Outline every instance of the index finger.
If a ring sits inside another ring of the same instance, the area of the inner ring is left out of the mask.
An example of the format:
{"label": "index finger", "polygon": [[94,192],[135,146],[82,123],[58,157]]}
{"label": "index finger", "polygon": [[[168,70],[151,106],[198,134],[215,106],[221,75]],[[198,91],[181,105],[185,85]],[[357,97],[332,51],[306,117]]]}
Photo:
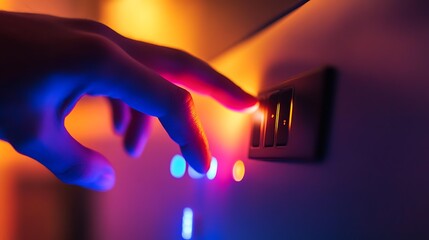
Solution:
{"label": "index finger", "polygon": [[121,46],[135,58],[143,64],[153,69],[168,80],[192,90],[198,93],[212,97],[226,107],[232,110],[241,111],[251,108],[257,104],[257,99],[243,90],[228,78],[215,70],[207,63],[181,50],[164,47],[124,38],[121,42]]}
{"label": "index finger", "polygon": [[88,92],[91,94],[108,96],[114,98],[119,99],[125,102],[134,109],[147,114],[158,117],[161,123],[171,138],[179,145],[183,155],[190,165],[196,170],[200,172],[205,172],[208,170],[211,157],[206,136],[205,135],[200,122],[195,112],[195,108],[190,93],[166,80],[150,69],[139,63],[113,44],[111,44],[109,51],[112,51],[112,56],[107,57],[107,62],[103,63],[101,68],[96,74]]}
{"label": "index finger", "polygon": [[113,41],[132,57],[142,64],[147,66],[170,81],[202,94],[210,96],[228,108],[237,111],[244,111],[257,105],[257,99],[244,91],[238,86],[226,77],[215,70],[208,64],[201,60],[181,50],[165,47],[139,41],[127,38],[117,33],[108,27],[100,23],[86,20],[65,20],[66,23],[81,30],[99,34]]}

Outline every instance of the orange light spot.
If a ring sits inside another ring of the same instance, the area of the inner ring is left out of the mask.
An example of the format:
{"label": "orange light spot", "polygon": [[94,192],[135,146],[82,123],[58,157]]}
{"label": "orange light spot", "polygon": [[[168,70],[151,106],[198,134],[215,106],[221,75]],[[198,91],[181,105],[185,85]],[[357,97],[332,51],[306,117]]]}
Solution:
{"label": "orange light spot", "polygon": [[236,161],[233,167],[233,177],[236,182],[240,182],[244,178],[245,172],[245,166],[243,162],[244,161],[239,160],[237,161]]}

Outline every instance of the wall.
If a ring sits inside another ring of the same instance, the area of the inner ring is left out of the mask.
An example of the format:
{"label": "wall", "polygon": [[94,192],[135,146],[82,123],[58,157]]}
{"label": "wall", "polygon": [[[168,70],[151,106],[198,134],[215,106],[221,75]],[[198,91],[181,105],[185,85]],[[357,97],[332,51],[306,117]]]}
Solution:
{"label": "wall", "polygon": [[[231,210],[223,215],[216,215],[219,229],[228,228],[221,232],[230,239],[255,236],[259,239],[423,239],[429,238],[427,227],[429,210],[428,201],[429,194],[427,169],[429,165],[429,151],[426,145],[429,138],[429,129],[427,125],[429,115],[428,106],[429,72],[426,67],[429,56],[427,43],[429,39],[428,18],[423,12],[428,10],[428,4],[417,1],[404,3],[399,1],[313,1],[259,36],[220,58],[215,65],[233,79],[244,81],[258,82],[260,87],[270,85],[300,71],[325,64],[334,65],[339,71],[339,75],[328,156],[322,164],[274,164],[248,161],[249,174],[246,182],[230,192],[224,201]],[[227,227],[241,222],[240,228],[234,230]]]}
{"label": "wall", "polygon": [[[101,239],[176,239],[180,237],[181,213],[184,207],[191,206],[197,215],[195,239],[428,239],[429,191],[428,184],[429,150],[428,104],[429,74],[427,68],[429,54],[427,44],[429,39],[427,5],[421,1],[356,1],[314,0],[254,38],[242,44],[213,62],[214,66],[249,91],[256,93],[259,89],[283,80],[288,76],[320,65],[331,64],[339,70],[330,141],[326,159],[320,163],[312,164],[260,162],[246,159],[248,136],[248,117],[228,112],[212,101],[201,97],[195,98],[214,153],[220,162],[219,176],[211,182],[207,180],[173,179],[168,172],[169,158],[179,151],[157,125],[145,154],[137,163],[118,159],[125,157],[117,154],[118,184],[113,191],[103,194],[100,201],[99,235]],[[243,159],[246,165],[246,175],[242,182],[234,182],[230,175],[232,165],[236,159]]]}

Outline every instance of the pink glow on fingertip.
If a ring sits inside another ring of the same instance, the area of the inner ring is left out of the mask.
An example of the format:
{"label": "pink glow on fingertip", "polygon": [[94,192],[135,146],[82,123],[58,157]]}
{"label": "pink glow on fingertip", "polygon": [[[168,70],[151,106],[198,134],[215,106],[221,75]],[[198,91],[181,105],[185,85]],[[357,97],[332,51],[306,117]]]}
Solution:
{"label": "pink glow on fingertip", "polygon": [[241,110],[239,110],[239,112],[246,113],[252,113],[256,112],[259,108],[260,105],[259,102],[256,102],[254,105],[247,108],[245,108]]}

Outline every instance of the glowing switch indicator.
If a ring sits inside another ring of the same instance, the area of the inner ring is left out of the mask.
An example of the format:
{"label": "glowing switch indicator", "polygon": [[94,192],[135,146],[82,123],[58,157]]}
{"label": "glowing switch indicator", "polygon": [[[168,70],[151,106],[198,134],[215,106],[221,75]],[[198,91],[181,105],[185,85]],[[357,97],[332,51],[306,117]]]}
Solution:
{"label": "glowing switch indicator", "polygon": [[178,178],[179,178],[183,177],[186,171],[186,164],[187,166],[185,159],[180,155],[174,155],[171,161],[170,168],[170,172],[173,177]]}
{"label": "glowing switch indicator", "polygon": [[187,240],[192,238],[193,228],[193,212],[191,208],[186,208],[183,210],[182,225],[182,238]]}
{"label": "glowing switch indicator", "polygon": [[244,178],[245,172],[245,166],[243,162],[244,161],[239,160],[237,161],[236,161],[233,167],[233,177],[236,182],[240,182]]}
{"label": "glowing switch indicator", "polygon": [[284,91],[279,94],[280,104],[279,118],[277,134],[277,140],[276,145],[279,146],[286,146],[288,142],[290,128],[291,124],[292,112],[292,88],[289,89],[285,91]]}

